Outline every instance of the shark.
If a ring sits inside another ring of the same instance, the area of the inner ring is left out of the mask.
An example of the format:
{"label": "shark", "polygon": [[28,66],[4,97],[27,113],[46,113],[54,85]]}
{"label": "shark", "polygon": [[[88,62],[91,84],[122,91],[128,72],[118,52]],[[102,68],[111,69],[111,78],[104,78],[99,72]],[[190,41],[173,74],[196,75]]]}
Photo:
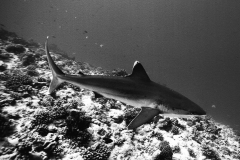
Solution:
{"label": "shark", "polygon": [[135,107],[141,108],[141,110],[135,118],[128,124],[127,128],[134,130],[140,126],[152,120],[156,115],[162,114],[179,117],[177,115],[190,116],[199,116],[206,115],[206,112],[199,106],[186,97],[179,93],[165,86],[152,81],[149,77],[147,73],[142,65],[139,61],[135,61],[132,69],[132,73],[124,77],[116,76],[90,75],[86,75],[81,72],[77,75],[71,75],[63,73],[61,69],[57,66],[51,57],[48,47],[48,36],[45,45],[45,50],[49,66],[52,72],[52,77],[50,85],[48,91],[49,94],[53,93],[56,88],[63,82],[67,82],[82,88],[93,91],[97,95],[116,100]]}

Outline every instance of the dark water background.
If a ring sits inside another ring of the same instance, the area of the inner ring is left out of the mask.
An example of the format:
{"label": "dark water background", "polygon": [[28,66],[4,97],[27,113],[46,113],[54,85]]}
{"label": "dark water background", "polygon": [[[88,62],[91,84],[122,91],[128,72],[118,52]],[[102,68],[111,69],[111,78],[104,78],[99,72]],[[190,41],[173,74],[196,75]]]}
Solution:
{"label": "dark water background", "polygon": [[20,36],[26,39],[33,39],[37,42],[44,43],[47,35],[52,36],[49,43],[54,43],[61,49],[67,52],[71,56],[75,56],[77,60],[87,62],[96,66],[111,70],[115,68],[121,68],[125,69],[130,73],[133,64],[135,60],[139,60],[144,66],[152,80],[159,83],[164,84],[186,96],[198,104],[218,121],[229,125],[235,129],[240,130],[240,12],[240,0],[234,0],[145,0],[52,0],[1,0],[0,9],[0,23],[5,25],[5,29],[15,32]]}

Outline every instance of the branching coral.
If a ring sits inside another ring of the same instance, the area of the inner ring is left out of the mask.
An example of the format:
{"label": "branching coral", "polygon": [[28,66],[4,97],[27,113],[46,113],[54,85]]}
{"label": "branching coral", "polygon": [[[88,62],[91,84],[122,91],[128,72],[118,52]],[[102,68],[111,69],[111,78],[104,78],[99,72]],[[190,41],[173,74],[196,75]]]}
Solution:
{"label": "branching coral", "polygon": [[221,130],[221,128],[219,128],[213,124],[210,124],[206,129],[206,131],[213,134],[218,135]]}
{"label": "branching coral", "polygon": [[39,76],[39,72],[35,70],[29,70],[25,73],[27,73],[27,75],[32,76]]}
{"label": "branching coral", "polygon": [[47,82],[47,80],[46,79],[42,77],[38,77],[37,80],[39,82]]}
{"label": "branching coral", "polygon": [[210,147],[206,145],[205,144],[202,148],[203,155],[207,156],[205,157],[212,160],[221,160],[221,159],[218,153],[216,152],[218,151],[216,151]]}
{"label": "branching coral", "polygon": [[19,89],[22,87],[21,86],[27,85],[31,85],[32,84],[32,80],[30,76],[26,75],[17,74],[13,75],[7,80],[5,87],[14,91],[23,91]]}
{"label": "branching coral", "polygon": [[32,117],[35,118],[31,121],[33,122],[31,122],[33,127],[44,124],[48,124],[52,122],[53,120],[53,118],[50,112],[46,111],[41,111],[39,112]]}
{"label": "branching coral", "polygon": [[11,45],[7,46],[5,50],[8,52],[9,52],[13,53],[18,54],[25,52],[27,50],[21,45]]}
{"label": "branching coral", "polygon": [[[12,56],[8,53],[0,53],[0,59],[4,61],[8,61]],[[1,51],[1,50],[0,49],[0,51]]]}
{"label": "branching coral", "polygon": [[181,129],[184,130],[186,129],[186,126],[179,123],[178,119],[174,118],[176,119],[172,119],[172,123],[175,127],[176,126]]}
{"label": "branching coral", "polygon": [[171,130],[171,132],[175,135],[179,134],[179,132],[180,132],[178,127],[177,126],[173,126]]}
{"label": "branching coral", "polygon": [[156,156],[154,160],[172,160],[173,152],[168,142],[166,141],[162,141],[164,142],[161,142],[159,147],[161,151],[159,155]]}
{"label": "branching coral", "polygon": [[11,76],[7,73],[3,72],[3,74],[0,74],[0,80],[4,81],[8,81],[6,80],[10,79]]}
{"label": "branching coral", "polygon": [[33,116],[34,119],[32,121],[32,126],[34,127],[39,125],[52,123],[53,121],[58,119],[62,119],[66,118],[68,114],[68,110],[69,108],[62,106],[53,106],[55,107],[50,107],[46,110],[38,112]]}
{"label": "branching coral", "polygon": [[91,118],[86,116],[84,112],[81,112],[72,110],[70,113],[70,114],[66,119],[67,128],[66,131],[66,136],[71,139],[75,141],[79,145],[81,145],[85,143],[89,140],[91,136],[86,130],[89,126],[91,122]]}
{"label": "branching coral", "polygon": [[49,125],[43,124],[38,126],[36,131],[42,136],[45,136],[49,133],[48,126]]}
{"label": "branching coral", "polygon": [[41,102],[40,100],[40,104],[44,106],[44,107],[48,107],[53,105],[54,101],[54,99],[53,98],[49,96],[45,96]]}
{"label": "branching coral", "polygon": [[35,70],[36,68],[36,66],[34,65],[29,65],[27,68],[27,70]]}
{"label": "branching coral", "polygon": [[114,69],[112,72],[112,76],[122,76],[123,77],[128,75],[129,74],[125,71],[127,70],[121,69],[117,68],[119,69]]}
{"label": "branching coral", "polygon": [[192,149],[188,148],[189,155],[194,158],[196,158],[196,155]]}
{"label": "branching coral", "polygon": [[181,147],[180,149],[179,145],[175,146],[174,146],[172,150],[173,150],[173,153],[180,153],[181,151]]}
{"label": "branching coral", "polygon": [[67,117],[66,121],[68,128],[69,131],[78,130],[84,130],[89,127],[89,126],[91,122],[91,118],[84,115],[86,114],[83,112],[75,111],[73,110],[69,113],[71,114]]}
{"label": "branching coral", "polygon": [[25,54],[21,55],[22,64],[23,66],[27,66],[34,63],[35,61],[35,57],[36,59],[35,54],[31,53],[23,53]]}
{"label": "branching coral", "polygon": [[164,138],[163,137],[162,133],[158,132],[152,132],[152,136],[157,138],[158,140],[163,141]]}
{"label": "branching coral", "polygon": [[110,155],[110,150],[106,145],[101,143],[98,143],[93,146],[88,148],[81,147],[80,153],[84,159],[85,160],[107,160]]}
{"label": "branching coral", "polygon": [[22,94],[17,92],[11,92],[10,97],[11,97],[16,100],[20,100],[22,98]]}
{"label": "branching coral", "polygon": [[32,147],[30,143],[26,142],[22,142],[18,144],[17,149],[20,154],[24,155],[29,153],[32,149]]}
{"label": "branching coral", "polygon": [[160,124],[159,128],[162,129],[167,130],[165,131],[170,131],[172,127],[172,120],[171,122],[170,118],[166,117],[168,118],[164,118],[166,119]]}

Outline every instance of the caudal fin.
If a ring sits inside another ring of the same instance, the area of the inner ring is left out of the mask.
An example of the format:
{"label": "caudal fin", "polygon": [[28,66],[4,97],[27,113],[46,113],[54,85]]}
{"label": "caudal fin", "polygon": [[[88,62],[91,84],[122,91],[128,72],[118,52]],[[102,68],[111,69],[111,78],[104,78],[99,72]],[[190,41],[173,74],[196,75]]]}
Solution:
{"label": "caudal fin", "polygon": [[52,72],[52,76],[53,76],[50,84],[48,92],[49,92],[50,95],[62,82],[65,82],[59,78],[57,77],[60,75],[64,75],[64,74],[57,66],[54,62],[50,55],[48,47],[48,36],[45,44],[45,50],[47,57],[47,61],[48,59],[49,66]]}

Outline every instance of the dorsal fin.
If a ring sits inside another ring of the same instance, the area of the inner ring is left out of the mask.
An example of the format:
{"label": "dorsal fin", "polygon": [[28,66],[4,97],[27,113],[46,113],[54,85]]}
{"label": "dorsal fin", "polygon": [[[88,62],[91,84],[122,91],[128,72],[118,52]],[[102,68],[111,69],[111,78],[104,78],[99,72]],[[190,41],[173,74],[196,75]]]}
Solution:
{"label": "dorsal fin", "polygon": [[133,78],[145,81],[150,81],[150,79],[147,74],[141,63],[137,61],[136,60],[133,66],[132,73],[127,77],[132,78]]}

